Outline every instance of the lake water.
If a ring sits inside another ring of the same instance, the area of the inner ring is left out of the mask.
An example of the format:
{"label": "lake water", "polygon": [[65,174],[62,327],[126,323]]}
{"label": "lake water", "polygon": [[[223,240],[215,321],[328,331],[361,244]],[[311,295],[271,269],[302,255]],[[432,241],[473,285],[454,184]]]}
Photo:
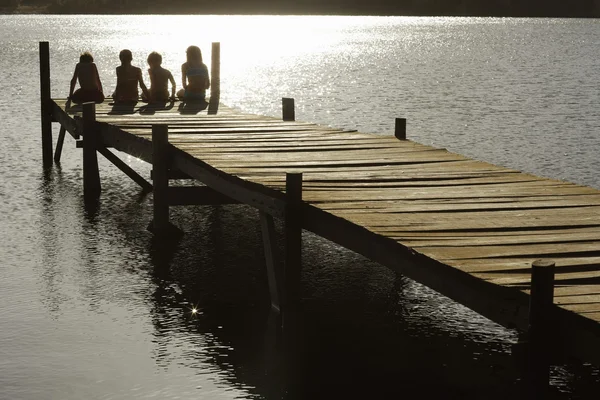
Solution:
{"label": "lake water", "polygon": [[[155,49],[163,54],[163,65],[172,71],[178,84],[186,46],[200,45],[209,64],[211,41],[222,42],[221,101],[245,111],[280,116],[281,97],[295,97],[297,119],[390,136],[396,116],[407,118],[408,138],[497,164],[600,188],[600,137],[599,84],[600,20],[452,18],[353,17],[171,16],[0,16],[0,115],[3,119],[0,165],[0,399],[120,399],[399,398],[480,399],[519,397],[519,370],[509,352],[518,335],[499,326],[417,284],[355,254],[309,234],[304,235],[303,295],[306,318],[294,379],[285,378],[286,361],[276,361],[267,321],[269,304],[258,218],[254,210],[240,206],[174,208],[172,220],[187,233],[178,244],[155,243],[145,228],[151,217],[151,198],[141,196],[137,186],[102,159],[103,194],[97,211],[83,210],[81,154],[67,138],[62,164],[44,175],[41,165],[38,41],[50,41],[53,97],[65,97],[80,51],[92,51],[107,94],[113,91],[119,50],[131,48],[135,64],[144,68],[147,54]],[[600,383],[598,367],[575,361],[552,369],[553,398],[598,398]],[[148,177],[148,166],[135,158],[123,158]]]}

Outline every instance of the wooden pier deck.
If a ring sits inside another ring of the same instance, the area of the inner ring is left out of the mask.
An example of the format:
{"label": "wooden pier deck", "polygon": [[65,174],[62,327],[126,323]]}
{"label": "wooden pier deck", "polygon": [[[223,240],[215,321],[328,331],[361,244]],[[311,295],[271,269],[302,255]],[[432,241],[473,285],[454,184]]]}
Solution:
{"label": "wooden pier deck", "polygon": [[[96,107],[98,151],[106,155],[107,149],[114,148],[153,163],[152,125],[168,125],[170,169],[202,182],[210,188],[169,188],[169,205],[236,201],[256,207],[265,215],[285,219],[289,204],[286,189],[286,173],[302,173],[301,199],[293,210],[301,216],[298,221],[301,227],[348,248],[420,282],[505,326],[527,330],[532,261],[542,258],[556,261],[552,335],[560,338],[569,353],[596,363],[600,363],[600,191],[571,183],[544,178],[470,159],[444,150],[389,136],[346,131],[312,124],[247,114],[222,106],[215,110],[185,110],[179,102],[169,109],[147,107],[123,110],[104,103]],[[81,119],[81,106],[68,108],[64,99],[52,101],[52,116],[75,137],[86,137],[85,124]]]}

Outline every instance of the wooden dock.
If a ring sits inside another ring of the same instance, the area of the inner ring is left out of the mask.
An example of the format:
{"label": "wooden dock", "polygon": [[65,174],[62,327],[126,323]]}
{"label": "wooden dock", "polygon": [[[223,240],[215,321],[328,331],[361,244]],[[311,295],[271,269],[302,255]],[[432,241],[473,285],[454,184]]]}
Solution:
{"label": "wooden dock", "polygon": [[[554,304],[547,308],[541,335],[557,350],[600,365],[600,191],[567,182],[543,178],[474,160],[440,149],[404,140],[403,121],[398,121],[397,137],[349,131],[294,121],[288,102],[283,119],[246,114],[215,103],[203,110],[179,103],[156,107],[140,103],[131,110],[104,104],[69,107],[64,99],[49,100],[51,120],[56,121],[77,140],[83,138],[85,189],[91,197],[99,195],[100,187],[91,159],[99,152],[139,183],[144,190],[154,190],[154,233],[169,231],[168,208],[175,205],[243,203],[260,210],[273,307],[290,307],[299,300],[301,229],[307,230],[365,256],[415,280],[505,326],[525,331],[535,324],[529,317],[532,264],[536,259],[548,259],[556,263],[539,263],[542,270],[554,275]],[[153,164],[153,183],[139,175],[119,160],[113,150],[121,151]],[[278,254],[273,244],[273,216],[285,221],[284,271],[279,270]],[[177,177],[202,182],[203,186],[169,186],[169,178]]]}

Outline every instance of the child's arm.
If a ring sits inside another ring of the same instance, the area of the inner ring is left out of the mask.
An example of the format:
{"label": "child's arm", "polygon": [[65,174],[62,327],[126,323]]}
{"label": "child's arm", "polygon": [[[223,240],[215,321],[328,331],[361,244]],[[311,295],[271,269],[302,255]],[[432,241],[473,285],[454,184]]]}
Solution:
{"label": "child's arm", "polygon": [[182,74],[182,86],[184,90],[187,90],[186,73],[187,69],[187,65],[184,63],[181,68]]}
{"label": "child's arm", "polygon": [[119,68],[116,68],[117,83],[116,84],[115,90],[113,93],[113,98],[118,98],[119,94],[120,81]]}
{"label": "child's arm", "polygon": [[171,96],[173,98],[175,98],[176,90],[176,83],[172,74],[169,71],[168,78],[170,82],[172,87]]}
{"label": "child's arm", "polygon": [[208,73],[208,69],[207,68],[206,72],[205,89],[209,89],[210,87],[210,78]]}
{"label": "child's arm", "polygon": [[141,69],[138,68],[138,81],[143,93],[148,101],[152,100],[149,92],[145,84],[144,83]]}
{"label": "child's arm", "polygon": [[69,96],[68,95],[69,98],[73,95],[78,76],[79,68],[79,62],[76,66],[72,79],[70,83]]}

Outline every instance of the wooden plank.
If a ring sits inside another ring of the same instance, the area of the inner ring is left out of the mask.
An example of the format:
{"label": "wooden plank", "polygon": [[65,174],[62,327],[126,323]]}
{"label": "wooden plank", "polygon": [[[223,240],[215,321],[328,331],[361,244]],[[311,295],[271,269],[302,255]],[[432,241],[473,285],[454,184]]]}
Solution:
{"label": "wooden plank", "polygon": [[508,326],[526,328],[528,311],[528,296],[523,293],[491,284],[419,254],[389,239],[371,232],[365,228],[307,205],[303,213],[303,227],[323,237],[363,255],[368,258],[421,283],[449,297],[498,323]]}

